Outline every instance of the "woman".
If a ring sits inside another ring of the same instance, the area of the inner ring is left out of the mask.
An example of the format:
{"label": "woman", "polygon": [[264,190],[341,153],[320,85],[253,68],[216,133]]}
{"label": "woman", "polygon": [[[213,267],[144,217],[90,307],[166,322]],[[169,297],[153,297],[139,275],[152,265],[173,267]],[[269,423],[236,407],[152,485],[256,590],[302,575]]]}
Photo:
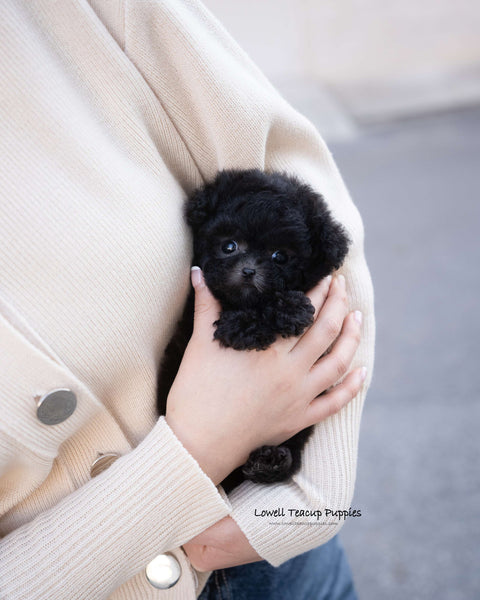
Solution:
{"label": "woman", "polygon": [[[340,526],[301,527],[293,517],[279,526],[254,516],[255,510],[280,505],[290,508],[347,508],[352,498],[359,419],[367,384],[360,381],[361,366],[371,373],[373,357],[373,304],[370,279],[363,255],[363,226],[329,153],[315,129],[282,99],[201,4],[136,0],[47,2],[26,1],[2,3],[2,200],[0,208],[0,325],[2,421],[0,425],[0,597],[11,599],[195,598],[202,590],[210,570],[235,565],[264,559],[275,567],[331,539]],[[267,353],[220,352],[209,334],[218,308],[199,278],[194,283],[198,294],[195,332],[170,397],[166,418],[155,415],[156,370],[187,293],[191,243],[181,214],[184,196],[222,167],[253,167],[291,171],[321,192],[354,241],[343,270],[347,288],[336,277],[329,289],[325,281],[310,293],[319,315],[315,324],[300,340],[280,341]],[[227,497],[219,484],[226,473],[242,462],[253,446],[287,437],[296,429],[321,420],[306,450],[301,472],[288,483],[267,487],[244,483]],[[311,366],[336,337],[337,360]],[[355,353],[349,376],[328,398],[313,400],[345,373]],[[198,407],[209,406],[218,422],[213,432],[199,417]],[[364,313],[362,339],[356,353],[359,331],[352,310]],[[327,418],[354,396],[354,400],[333,417]],[[155,569],[156,556],[168,566]],[[262,362],[262,370],[253,368],[253,358]]]}

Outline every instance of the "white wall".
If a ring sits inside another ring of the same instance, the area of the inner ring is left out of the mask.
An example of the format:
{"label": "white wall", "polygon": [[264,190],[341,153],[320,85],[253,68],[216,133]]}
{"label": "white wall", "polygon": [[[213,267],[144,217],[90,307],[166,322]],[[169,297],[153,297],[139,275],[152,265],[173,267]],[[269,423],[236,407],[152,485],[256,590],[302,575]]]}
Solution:
{"label": "white wall", "polygon": [[206,4],[274,83],[281,87],[296,81],[308,81],[312,85],[321,85],[331,91],[355,113],[361,116],[370,110],[414,110],[422,105],[469,103],[480,99],[480,0],[309,0],[203,0]]}

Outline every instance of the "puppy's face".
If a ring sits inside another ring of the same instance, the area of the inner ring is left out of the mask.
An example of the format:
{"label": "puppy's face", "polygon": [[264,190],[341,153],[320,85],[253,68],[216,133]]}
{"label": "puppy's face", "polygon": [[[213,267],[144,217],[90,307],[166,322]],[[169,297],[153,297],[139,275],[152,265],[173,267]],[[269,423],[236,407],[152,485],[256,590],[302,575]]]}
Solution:
{"label": "puppy's face", "polygon": [[220,172],[215,181],[196,193],[187,206],[187,218],[193,230],[195,262],[202,268],[208,287],[224,306],[243,308],[264,304],[277,291],[294,290],[307,291],[321,279],[340,265],[347,250],[347,240],[341,227],[332,220],[322,198],[293,178],[280,174],[266,174],[256,170]]}
{"label": "puppy's face", "polygon": [[197,259],[204,273],[207,284],[213,293],[224,305],[244,307],[253,306],[263,303],[276,291],[302,289],[304,272],[309,266],[309,260],[312,254],[309,232],[305,217],[297,207],[289,206],[287,202],[279,202],[265,196],[262,202],[258,202],[258,198],[253,197],[249,199],[231,199],[217,210],[196,234],[202,241],[197,244]]}

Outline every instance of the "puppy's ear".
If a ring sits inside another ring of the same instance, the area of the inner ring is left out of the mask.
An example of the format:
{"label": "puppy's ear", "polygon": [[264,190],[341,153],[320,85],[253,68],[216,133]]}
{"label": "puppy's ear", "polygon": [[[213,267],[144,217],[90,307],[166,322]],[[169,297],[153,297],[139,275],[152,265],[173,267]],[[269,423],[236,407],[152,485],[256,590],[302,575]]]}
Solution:
{"label": "puppy's ear", "polygon": [[321,217],[317,216],[314,220],[312,243],[314,254],[320,257],[323,263],[330,273],[340,268],[348,252],[350,241],[348,236],[343,226],[334,220],[327,209]]}
{"label": "puppy's ear", "polygon": [[188,225],[195,231],[199,229],[210,217],[215,212],[218,202],[218,191],[214,181],[213,182],[196,189],[187,200],[185,208],[185,214]]}
{"label": "puppy's ear", "polygon": [[188,199],[185,208],[185,214],[187,222],[194,231],[198,230],[202,225],[214,215],[223,203],[227,202],[230,197],[235,194],[235,189],[241,179],[242,173],[243,172],[231,169],[219,171],[213,181],[205,184],[201,187],[196,189]]}
{"label": "puppy's ear", "polygon": [[310,234],[310,242],[312,253],[310,259],[310,273],[303,273],[307,280],[311,277],[313,286],[319,280],[341,267],[349,249],[350,240],[345,228],[332,217],[325,201],[321,195],[314,192],[310,188],[310,206],[314,208],[310,213],[310,218],[308,223]]}

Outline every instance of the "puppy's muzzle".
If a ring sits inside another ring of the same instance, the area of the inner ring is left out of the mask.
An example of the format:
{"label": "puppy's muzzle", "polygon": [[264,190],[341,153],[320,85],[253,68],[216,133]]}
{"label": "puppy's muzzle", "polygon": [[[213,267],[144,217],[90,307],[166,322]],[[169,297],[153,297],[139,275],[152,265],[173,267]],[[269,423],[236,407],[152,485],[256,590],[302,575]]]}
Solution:
{"label": "puppy's muzzle", "polygon": [[265,285],[264,278],[263,269],[259,268],[258,265],[252,262],[242,261],[232,269],[229,277],[231,285],[238,289],[242,289],[246,291],[255,289],[260,292],[262,291]]}

